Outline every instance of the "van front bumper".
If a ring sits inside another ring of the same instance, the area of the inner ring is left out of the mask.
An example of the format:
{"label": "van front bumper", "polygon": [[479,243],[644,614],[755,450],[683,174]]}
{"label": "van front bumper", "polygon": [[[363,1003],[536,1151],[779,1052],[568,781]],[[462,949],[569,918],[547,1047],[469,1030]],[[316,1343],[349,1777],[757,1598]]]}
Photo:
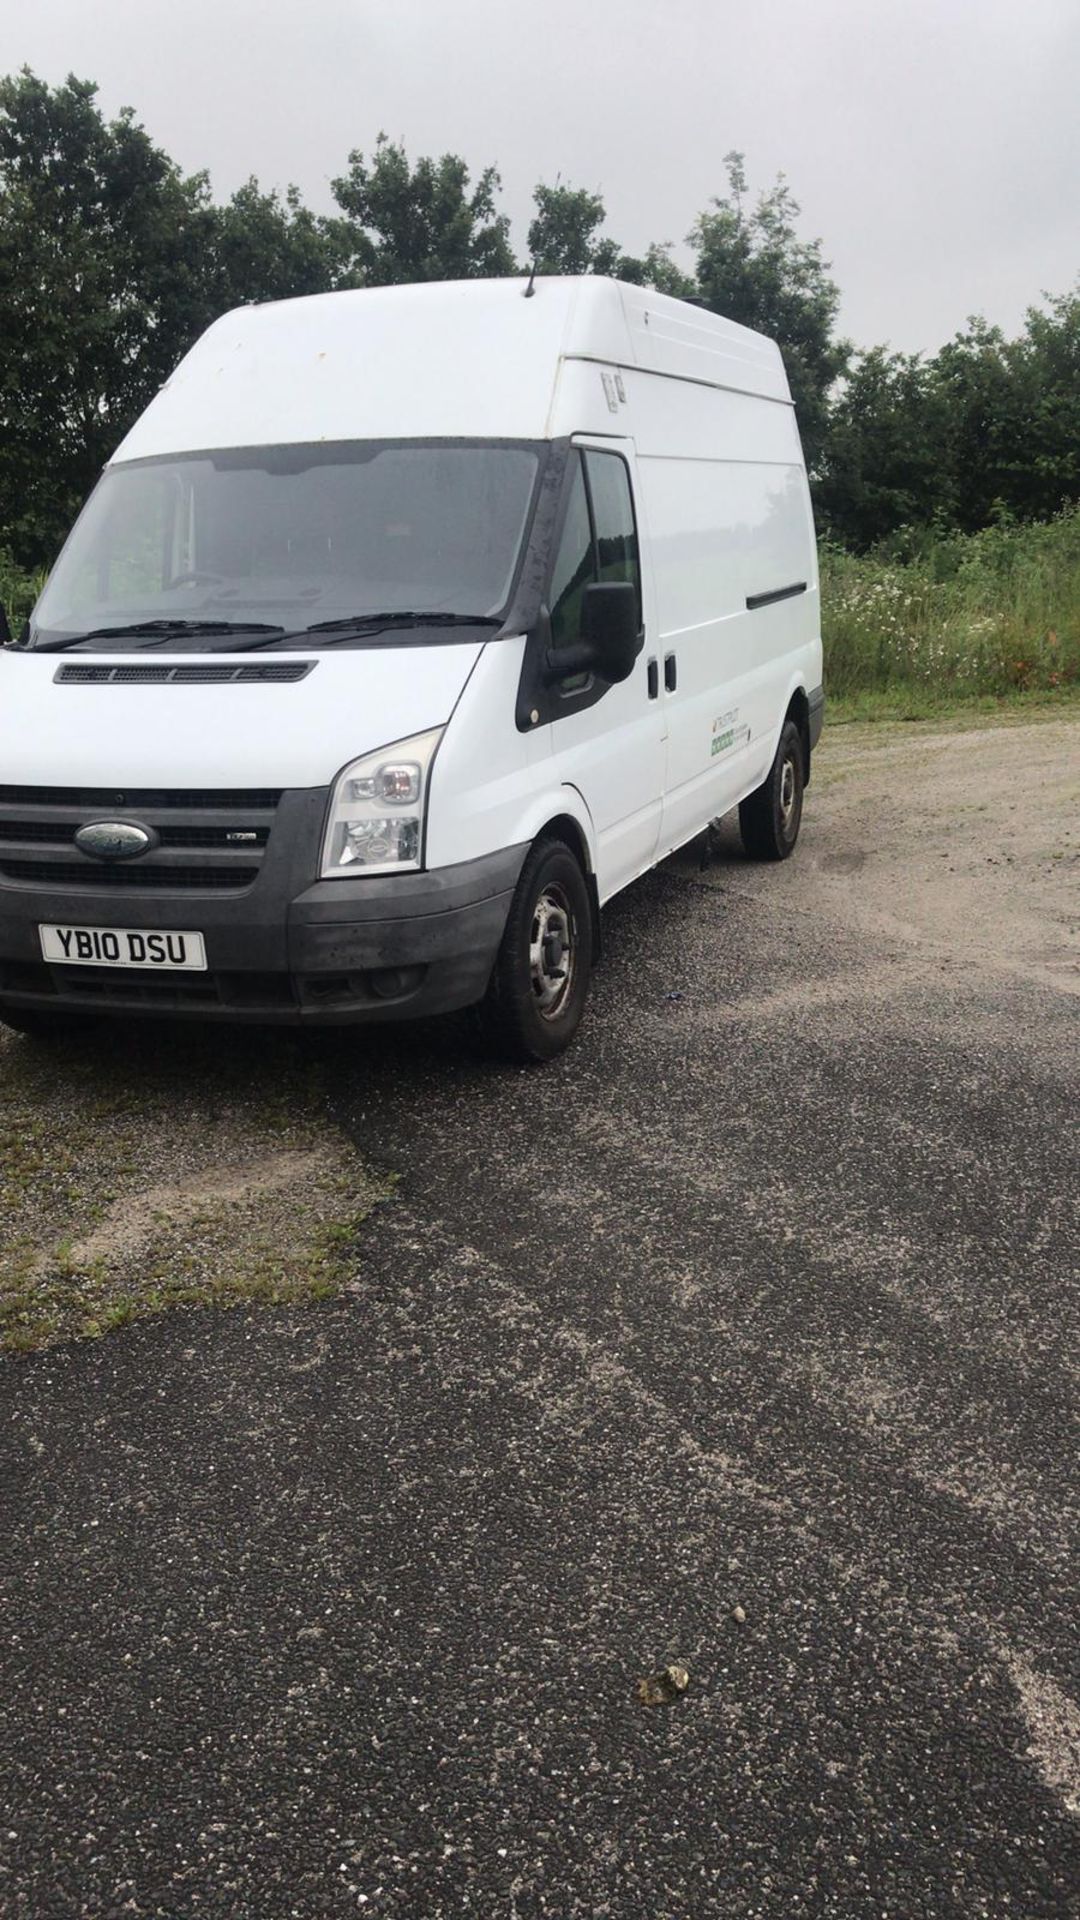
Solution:
{"label": "van front bumper", "polygon": [[[294,858],[268,859],[256,882],[244,894],[210,894],[52,886],[46,883],[14,886],[0,877],[0,1015],[3,1008],[279,1024],[338,1025],[423,1017],[469,1006],[484,996],[527,847],[523,845],[468,862],[426,872],[316,882],[294,892],[298,863]],[[41,958],[40,924],[201,932],[206,945],[206,973],[50,964]]]}

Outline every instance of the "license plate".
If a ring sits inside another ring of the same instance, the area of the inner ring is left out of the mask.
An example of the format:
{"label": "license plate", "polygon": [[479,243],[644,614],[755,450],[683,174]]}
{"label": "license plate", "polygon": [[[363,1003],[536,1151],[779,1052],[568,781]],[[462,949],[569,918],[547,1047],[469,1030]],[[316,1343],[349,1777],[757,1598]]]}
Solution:
{"label": "license plate", "polygon": [[203,936],[197,932],[158,931],[41,924],[39,930],[43,957],[51,963],[165,970],[206,970],[207,966]]}

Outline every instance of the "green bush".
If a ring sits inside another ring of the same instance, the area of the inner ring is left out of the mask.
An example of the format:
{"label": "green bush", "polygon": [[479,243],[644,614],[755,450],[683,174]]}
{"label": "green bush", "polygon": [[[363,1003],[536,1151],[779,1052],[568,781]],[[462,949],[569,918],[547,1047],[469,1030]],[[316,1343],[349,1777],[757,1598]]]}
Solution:
{"label": "green bush", "polygon": [[17,567],[8,551],[0,546],[0,603],[5,609],[12,633],[17,634],[27,617],[44,584],[45,574],[43,570],[29,572]]}
{"label": "green bush", "polygon": [[1014,525],[1005,519],[972,535],[914,536],[906,550],[899,535],[890,540],[889,549],[859,557],[826,542],[821,549],[822,618],[827,686],[840,698],[875,690],[908,688],[945,695],[1006,694],[1018,690],[1052,690],[1080,683],[1080,508],[1074,508],[1045,523]]}

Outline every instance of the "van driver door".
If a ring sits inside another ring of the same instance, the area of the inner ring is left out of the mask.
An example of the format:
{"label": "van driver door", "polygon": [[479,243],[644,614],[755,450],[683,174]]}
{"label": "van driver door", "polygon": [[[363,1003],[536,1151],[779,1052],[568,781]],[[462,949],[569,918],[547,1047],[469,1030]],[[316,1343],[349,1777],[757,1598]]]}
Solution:
{"label": "van driver door", "polygon": [[644,640],[630,677],[614,685],[589,674],[570,675],[555,684],[550,740],[560,781],[578,788],[592,816],[597,839],[597,878],[601,900],[612,894],[654,863],[660,832],[665,770],[664,707],[659,695],[657,664],[648,644],[638,524],[634,501],[632,442],[574,442],[563,491],[562,519],[548,591],[553,652],[578,643],[582,593],[591,581],[631,581],[636,588]]}

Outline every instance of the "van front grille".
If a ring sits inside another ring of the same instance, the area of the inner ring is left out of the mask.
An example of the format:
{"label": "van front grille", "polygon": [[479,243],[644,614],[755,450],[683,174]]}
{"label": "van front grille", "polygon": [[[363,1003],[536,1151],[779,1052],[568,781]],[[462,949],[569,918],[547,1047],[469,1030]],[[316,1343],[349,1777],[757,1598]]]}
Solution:
{"label": "van front grille", "polygon": [[[269,845],[281,793],[274,790],[169,791],[0,787],[0,883],[130,893],[142,891],[242,891],[256,882]],[[151,831],[152,846],[131,862],[101,861],[83,853],[74,843],[77,831],[96,819],[131,821]]]}
{"label": "van front grille", "polygon": [[[187,826],[167,825],[157,829],[158,840],[163,847],[194,849],[209,847],[241,846],[249,857],[265,846],[269,836],[267,827]],[[0,818],[0,859],[5,847],[37,843],[70,847],[77,829],[66,823]]]}
{"label": "van front grille", "polygon": [[4,857],[0,858],[0,877],[13,881],[50,886],[116,890],[188,890],[211,891],[242,890],[254,883],[258,876],[258,866],[236,864],[217,869],[204,866],[175,866],[151,867],[149,855],[134,867],[118,863],[35,861]]}
{"label": "van front grille", "polygon": [[0,810],[16,805],[38,808],[60,807],[103,811],[117,807],[139,811],[165,809],[192,811],[274,811],[282,798],[281,790],[167,790],[103,788],[96,789],[0,785]]}

